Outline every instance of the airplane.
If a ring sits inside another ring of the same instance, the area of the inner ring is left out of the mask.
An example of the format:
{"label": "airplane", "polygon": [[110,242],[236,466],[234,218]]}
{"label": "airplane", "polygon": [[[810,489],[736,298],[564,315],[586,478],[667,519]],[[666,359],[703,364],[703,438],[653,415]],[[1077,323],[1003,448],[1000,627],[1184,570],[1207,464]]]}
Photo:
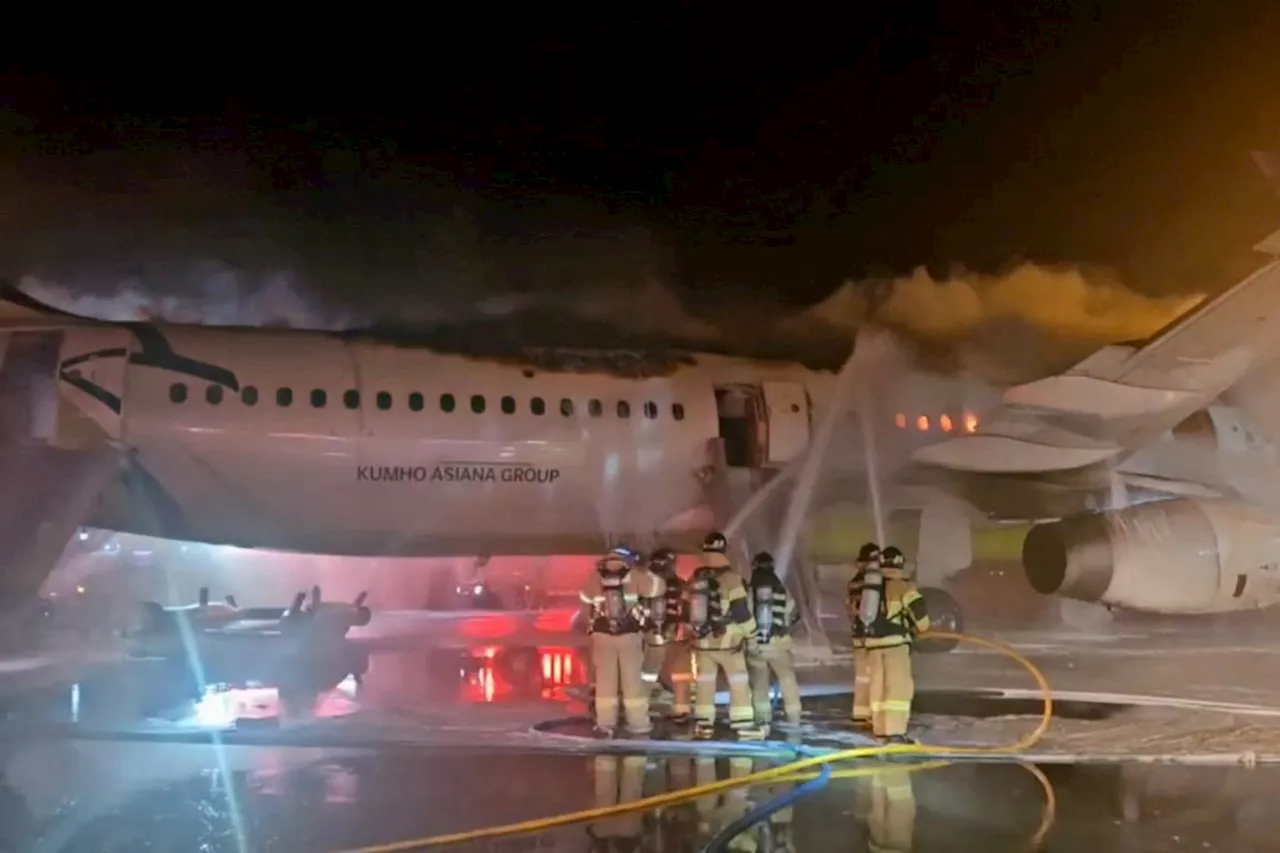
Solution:
{"label": "airplane", "polygon": [[[52,308],[11,287],[0,292],[0,469],[13,487],[0,497],[5,587],[34,593],[80,525],[180,540],[333,555],[394,556],[600,553],[618,542],[695,552],[704,534],[801,470],[832,411],[838,438],[824,449],[816,507],[842,496],[865,495],[865,448],[850,435],[875,433],[879,454],[896,460],[887,501],[918,540],[917,568],[925,584],[970,564],[973,520],[1046,520],[1028,535],[1023,564],[1031,584],[1043,592],[1153,612],[1200,613],[1264,606],[1280,596],[1280,516],[1247,498],[1239,478],[1187,465],[1205,446],[1252,461],[1270,445],[1255,425],[1268,409],[1232,393],[1245,379],[1273,378],[1280,341],[1280,260],[1272,262],[1143,343],[1103,348],[1064,373],[1002,390],[904,365],[880,371],[873,405],[847,400],[847,371],[708,353],[535,349],[484,351],[488,341],[379,333],[212,327],[92,320]],[[773,500],[757,532],[740,535],[768,547],[784,510]],[[1280,259],[1280,232],[1257,247]]]}
{"label": "airplane", "polygon": [[302,646],[345,638],[351,627],[367,625],[373,615],[365,603],[368,593],[361,592],[352,603],[323,601],[320,586],[313,586],[309,594],[300,591],[288,607],[239,607],[234,597],[228,594],[223,601],[210,601],[208,587],[200,587],[197,603],[166,608],[154,601],[141,602],[139,625],[128,634],[131,655],[138,657],[163,657],[186,656],[188,642],[205,648],[210,643],[257,638],[278,638],[288,640],[292,646],[301,640]]}

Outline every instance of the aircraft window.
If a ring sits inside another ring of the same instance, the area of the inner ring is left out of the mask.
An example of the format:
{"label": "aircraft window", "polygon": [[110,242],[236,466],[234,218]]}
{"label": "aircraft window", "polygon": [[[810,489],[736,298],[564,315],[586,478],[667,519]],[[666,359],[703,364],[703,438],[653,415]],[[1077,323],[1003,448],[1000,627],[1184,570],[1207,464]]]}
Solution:
{"label": "aircraft window", "polygon": [[360,395],[359,390],[351,389],[344,392],[343,397],[343,402],[346,408],[354,410],[359,408],[360,402]]}
{"label": "aircraft window", "polygon": [[897,428],[901,429],[905,429],[907,425],[907,419],[904,413],[897,413],[895,417],[894,421]]}
{"label": "aircraft window", "polygon": [[293,400],[293,393],[291,388],[282,387],[277,390],[276,395],[276,401],[278,406],[285,407],[289,407]]}
{"label": "aircraft window", "polygon": [[916,420],[916,426],[919,431],[929,431],[929,418],[925,415],[919,415]]}
{"label": "aircraft window", "polygon": [[574,412],[574,408],[573,401],[568,398],[563,398],[560,402],[560,411],[563,416],[568,417],[572,416]]}
{"label": "aircraft window", "polygon": [[476,414],[483,414],[486,407],[485,397],[481,395],[472,395],[470,399],[470,407],[472,412]]}
{"label": "aircraft window", "polygon": [[603,406],[601,401],[597,399],[591,399],[588,403],[588,412],[591,417],[600,417],[603,412]]}
{"label": "aircraft window", "polygon": [[376,398],[376,405],[379,410],[386,411],[391,409],[393,402],[392,395],[388,392],[382,391],[377,393]]}
{"label": "aircraft window", "polygon": [[618,418],[629,418],[630,414],[630,407],[628,401],[618,401],[616,409]]}
{"label": "aircraft window", "polygon": [[684,419],[685,413],[683,405],[679,403],[674,403],[672,406],[672,415],[675,420],[679,421]]}
{"label": "aircraft window", "polygon": [[327,402],[327,392],[322,389],[313,389],[310,394],[310,399],[311,405],[315,408],[324,408]]}
{"label": "aircraft window", "polygon": [[501,411],[505,414],[511,415],[515,413],[516,409],[516,403],[513,397],[509,396],[505,396],[501,398]]}
{"label": "aircraft window", "polygon": [[183,383],[174,383],[170,385],[169,394],[169,398],[172,403],[179,404],[185,402],[187,398],[187,386]]}
{"label": "aircraft window", "polygon": [[253,386],[245,386],[241,392],[241,398],[244,405],[253,406],[257,404],[259,399],[258,389]]}
{"label": "aircraft window", "polygon": [[979,420],[976,415],[969,413],[965,413],[963,417],[964,430],[968,433],[972,433],[975,432],[979,425]]}
{"label": "aircraft window", "polygon": [[949,415],[943,414],[945,415],[940,416],[939,423],[941,429],[945,432],[951,432],[953,428],[953,422]]}
{"label": "aircraft window", "polygon": [[651,401],[645,401],[643,408],[645,417],[649,419],[656,419],[658,412],[657,404]]}
{"label": "aircraft window", "polygon": [[533,397],[530,402],[530,411],[536,416],[540,416],[545,414],[545,401],[540,397]]}
{"label": "aircraft window", "polygon": [[223,400],[223,388],[218,385],[211,385],[206,388],[205,398],[208,404],[215,405],[220,404]]}
{"label": "aircraft window", "polygon": [[417,392],[412,392],[408,398],[408,406],[410,410],[416,412],[421,411],[424,407],[424,398],[422,394]]}
{"label": "aircraft window", "polygon": [[440,395],[439,402],[441,410],[447,413],[452,413],[455,409],[455,397],[451,394],[448,393]]}

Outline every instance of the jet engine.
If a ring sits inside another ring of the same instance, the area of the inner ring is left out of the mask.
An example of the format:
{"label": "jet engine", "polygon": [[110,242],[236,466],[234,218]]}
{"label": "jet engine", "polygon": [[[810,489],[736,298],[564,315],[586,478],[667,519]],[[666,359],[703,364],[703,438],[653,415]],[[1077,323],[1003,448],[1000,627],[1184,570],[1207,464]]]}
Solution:
{"label": "jet engine", "polygon": [[1266,607],[1280,598],[1280,514],[1236,501],[1179,499],[1146,503],[1118,511],[1070,517],[1032,528],[1023,545],[1022,560],[1027,579],[1037,592],[1138,611],[1161,614],[1202,614]]}

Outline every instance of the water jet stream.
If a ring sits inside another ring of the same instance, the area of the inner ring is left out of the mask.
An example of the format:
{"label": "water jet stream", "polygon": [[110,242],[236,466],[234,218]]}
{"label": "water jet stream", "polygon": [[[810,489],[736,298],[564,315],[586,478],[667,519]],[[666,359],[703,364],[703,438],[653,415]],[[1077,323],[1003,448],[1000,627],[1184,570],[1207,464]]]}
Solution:
{"label": "water jet stream", "polygon": [[[874,371],[890,351],[892,340],[888,333],[869,329],[858,334],[853,351],[837,375],[832,391],[831,401],[806,452],[774,553],[781,578],[785,579],[802,525],[806,519],[822,464],[825,459],[837,423],[846,412],[851,389],[861,380],[861,385],[869,387]],[[878,500],[878,483],[874,500]]]}

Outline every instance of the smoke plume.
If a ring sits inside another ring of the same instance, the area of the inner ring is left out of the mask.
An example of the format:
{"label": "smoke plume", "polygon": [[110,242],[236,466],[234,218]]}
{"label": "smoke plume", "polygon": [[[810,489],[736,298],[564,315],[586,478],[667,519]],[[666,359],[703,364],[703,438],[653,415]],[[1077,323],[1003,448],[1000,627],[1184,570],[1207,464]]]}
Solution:
{"label": "smoke plume", "polygon": [[[34,298],[72,313],[112,320],[162,319],[168,322],[323,329],[359,328],[390,319],[424,331],[489,323],[522,335],[526,327],[554,318],[557,341],[566,345],[606,346],[643,336],[658,345],[689,349],[712,348],[746,356],[785,353],[824,362],[841,360],[871,316],[915,343],[924,365],[945,372],[965,372],[996,384],[1023,382],[1067,367],[1101,344],[1145,338],[1195,305],[1202,296],[1147,297],[1124,288],[1105,276],[1025,264],[1001,276],[963,275],[936,281],[923,270],[896,280],[848,282],[821,303],[788,316],[776,302],[752,304],[746,322],[740,305],[731,323],[695,316],[672,289],[655,279],[581,288],[554,287],[533,291],[472,290],[470,299],[443,292],[435,301],[421,299],[395,316],[377,308],[361,313],[335,308],[313,294],[292,270],[256,274],[221,262],[202,260],[190,265],[181,294],[149,290],[138,280],[126,280],[110,295],[79,295],[84,289],[29,275],[20,286]],[[528,342],[545,345],[545,337]]]}
{"label": "smoke plume", "polygon": [[961,274],[937,281],[922,267],[911,275],[882,283],[850,283],[788,324],[799,333],[807,322],[850,331],[865,322],[874,304],[876,321],[899,328],[914,337],[928,341],[962,339],[990,322],[1008,319],[1019,320],[1048,335],[1065,340],[1105,343],[1145,338],[1196,305],[1203,298],[1200,294],[1153,298],[1128,290],[1106,274],[1088,274],[1080,269],[1054,269],[1026,263],[1003,275]]}
{"label": "smoke plume", "polygon": [[[870,318],[945,356],[938,363],[987,375],[1007,362],[1050,366],[1065,348],[1145,337],[1196,302],[1198,297],[1149,298],[1126,289],[1105,274],[1024,264],[1004,275],[959,274],[937,281],[922,269],[902,278],[847,282],[819,304],[798,312],[771,298],[742,291],[707,312],[691,311],[675,285],[679,267],[674,250],[640,221],[624,221],[587,199],[537,198],[504,205],[394,169],[361,178],[360,185],[303,196],[262,189],[251,165],[239,157],[208,151],[158,149],[59,159],[14,155],[0,165],[0,267],[34,298],[73,313],[110,320],[162,319],[169,322],[324,329],[360,328],[383,322],[426,332],[456,330],[456,339],[487,341],[498,332],[515,344],[536,333],[538,345],[596,346],[649,344],[689,349],[710,348],[742,355],[784,355],[834,365],[848,355],[856,332]],[[1002,341],[1018,341],[1011,355]]]}

